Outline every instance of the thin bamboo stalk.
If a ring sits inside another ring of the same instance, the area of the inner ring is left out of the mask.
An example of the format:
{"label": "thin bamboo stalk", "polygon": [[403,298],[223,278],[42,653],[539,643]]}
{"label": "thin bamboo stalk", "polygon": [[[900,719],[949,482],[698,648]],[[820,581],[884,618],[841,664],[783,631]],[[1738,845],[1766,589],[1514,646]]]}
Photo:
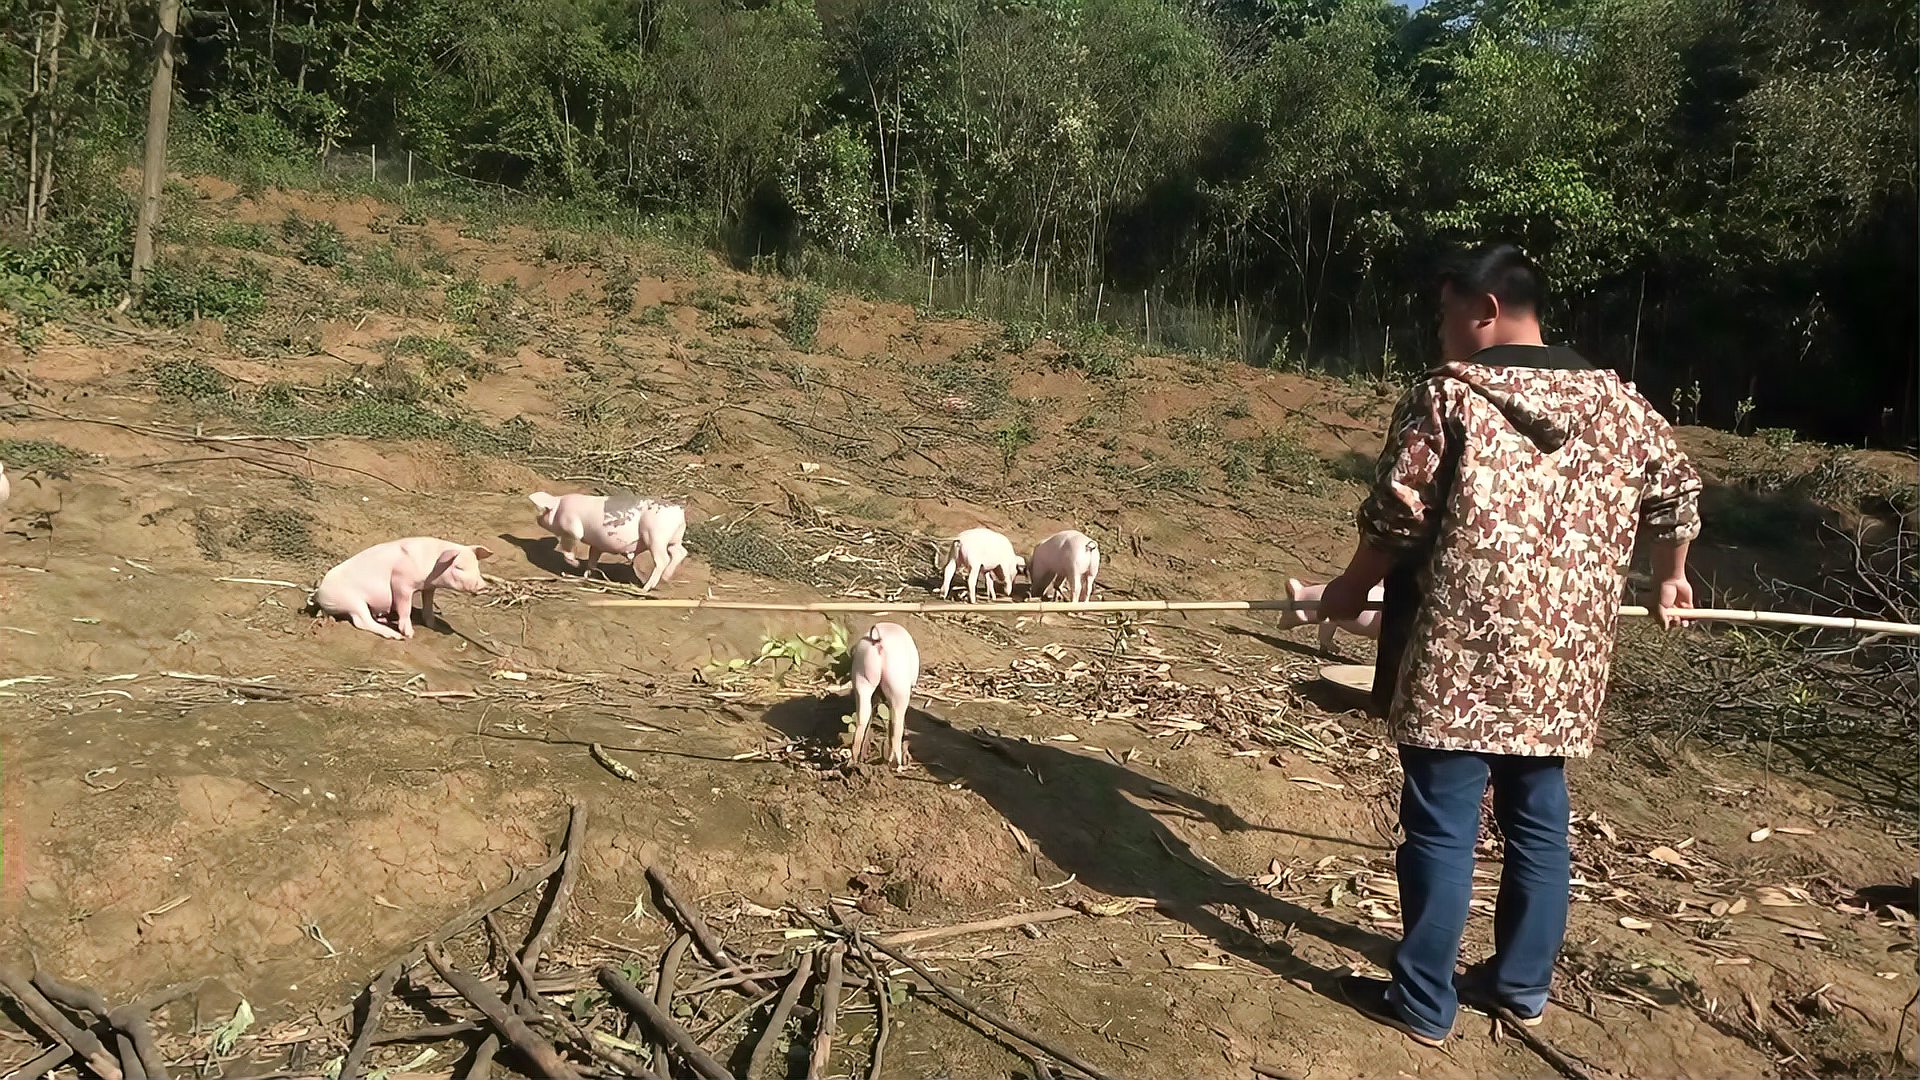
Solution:
{"label": "thin bamboo stalk", "polygon": [[[673,610],[684,609],[841,614],[958,614],[1009,615],[1066,613],[1281,611],[1316,607],[1318,602],[1269,599],[1202,601],[1147,600],[1070,602],[1056,601],[1030,601],[975,604],[944,601],[829,601],[801,603],[720,600],[697,598],[587,600],[589,607],[639,607]],[[1861,633],[1920,637],[1920,625],[1880,620],[1746,609],[1691,608],[1670,613],[1689,622],[1713,621],[1835,629]],[[1622,617],[1652,617],[1654,613],[1645,606],[1624,605],[1618,610]],[[1376,611],[1383,605],[1372,601],[1365,608]]]}

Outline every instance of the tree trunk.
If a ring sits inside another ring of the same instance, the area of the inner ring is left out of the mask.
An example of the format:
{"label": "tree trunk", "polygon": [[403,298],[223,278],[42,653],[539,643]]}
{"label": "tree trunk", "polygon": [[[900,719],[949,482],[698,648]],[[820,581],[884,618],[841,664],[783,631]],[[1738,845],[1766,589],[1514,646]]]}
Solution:
{"label": "tree trunk", "polygon": [[153,232],[158,219],[166,172],[167,136],[173,87],[174,49],[181,0],[158,0],[159,27],[155,40],[155,62],[151,85],[144,153],[142,198],[136,226],[132,270],[132,285],[138,292],[154,260]]}
{"label": "tree trunk", "polygon": [[35,232],[38,201],[37,185],[40,169],[39,141],[40,131],[41,64],[43,48],[43,32],[35,26],[30,87],[28,124],[29,130],[25,205],[25,232],[29,237]]}
{"label": "tree trunk", "polygon": [[55,185],[55,170],[61,121],[58,96],[59,90],[60,54],[64,37],[64,7],[56,2],[47,67],[47,76],[44,90],[46,105],[44,111],[46,136],[43,153],[41,157],[37,207],[30,207],[29,219],[30,227],[44,225],[49,213],[51,196]]}

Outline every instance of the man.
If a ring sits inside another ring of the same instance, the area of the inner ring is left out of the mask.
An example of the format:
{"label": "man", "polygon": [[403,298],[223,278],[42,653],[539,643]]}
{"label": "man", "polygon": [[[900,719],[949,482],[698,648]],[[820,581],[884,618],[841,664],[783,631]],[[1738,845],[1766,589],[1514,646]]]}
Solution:
{"label": "man", "polygon": [[1458,1005],[1454,974],[1469,909],[1481,800],[1490,781],[1505,853],[1494,924],[1495,952],[1474,992],[1482,1005],[1506,1007],[1530,1026],[1541,1018],[1566,927],[1570,892],[1569,806],[1564,759],[1588,756],[1606,688],[1615,624],[1637,531],[1648,533],[1661,618],[1670,627],[1694,600],[1685,572],[1688,544],[1699,533],[1699,479],[1654,407],[1612,371],[1595,369],[1569,348],[1544,345],[1539,317],[1544,288],[1538,267],[1512,245],[1490,245],[1457,260],[1441,277],[1443,364],[1404,397],[1394,413],[1373,490],[1357,513],[1361,540],[1348,568],[1324,589],[1321,618],[1352,618],[1376,583],[1387,582],[1374,697],[1398,746],[1404,773],[1397,866],[1405,932],[1388,981],[1349,976],[1340,987],[1354,1007],[1428,1045],[1439,1046],[1452,1029]]}

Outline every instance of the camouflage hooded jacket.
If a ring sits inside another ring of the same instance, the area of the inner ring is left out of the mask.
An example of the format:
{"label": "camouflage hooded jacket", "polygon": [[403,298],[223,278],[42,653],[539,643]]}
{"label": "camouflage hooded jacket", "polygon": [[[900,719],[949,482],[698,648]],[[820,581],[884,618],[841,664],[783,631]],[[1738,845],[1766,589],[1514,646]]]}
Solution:
{"label": "camouflage hooded jacket", "polygon": [[1393,417],[1373,489],[1357,515],[1364,540],[1397,556],[1388,582],[1373,700],[1397,742],[1430,748],[1537,756],[1587,756],[1591,749],[1608,680],[1615,624],[1637,531],[1670,542],[1698,535],[1698,474],[1676,446],[1669,425],[1631,385],[1560,347],[1506,345],[1442,367],[1403,397]]}

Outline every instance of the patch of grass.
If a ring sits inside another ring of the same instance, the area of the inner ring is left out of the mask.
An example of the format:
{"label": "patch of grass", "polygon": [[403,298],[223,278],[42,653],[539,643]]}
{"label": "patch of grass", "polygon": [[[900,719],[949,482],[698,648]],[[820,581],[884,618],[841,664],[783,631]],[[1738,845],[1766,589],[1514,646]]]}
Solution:
{"label": "patch of grass", "polygon": [[717,314],[727,311],[734,305],[743,301],[744,297],[711,281],[701,281],[688,297],[687,303],[697,309],[710,314]]}
{"label": "patch of grass", "polygon": [[[623,318],[631,312],[639,276],[627,259],[621,259],[604,267],[601,306],[611,318]],[[649,311],[659,307],[664,324],[664,308],[655,304]]]}
{"label": "patch of grass", "polygon": [[143,320],[166,325],[179,325],[201,318],[218,320],[245,326],[259,316],[265,305],[266,272],[255,264],[243,263],[230,272],[206,265],[186,266],[163,263],[148,276],[137,310]]}
{"label": "patch of grass", "polygon": [[1219,463],[1223,476],[1230,486],[1241,487],[1250,481],[1253,475],[1253,467],[1243,448],[1237,444],[1228,445],[1225,455]]}
{"label": "patch of grass", "polygon": [[997,416],[1008,407],[1011,399],[1011,381],[998,356],[983,346],[976,345],[946,360],[919,367],[915,373],[924,385],[932,402],[938,403],[938,411],[981,417]]}
{"label": "patch of grass", "polygon": [[785,547],[755,524],[744,522],[729,526],[715,526],[707,521],[688,524],[686,544],[716,570],[745,572],[778,579],[790,579],[798,576],[801,566]]}
{"label": "patch of grass", "polygon": [[364,281],[406,289],[418,288],[424,285],[424,278],[419,269],[405,258],[395,245],[387,242],[372,249],[353,267],[342,275],[348,280]]}
{"label": "patch of grass", "polygon": [[197,359],[171,359],[157,362],[150,370],[161,401],[205,403],[228,400],[232,397],[232,384],[226,377],[209,365]]}
{"label": "patch of grass", "polygon": [[636,315],[636,321],[641,325],[657,327],[666,327],[670,319],[667,305],[655,303],[644,308]]}
{"label": "patch of grass", "polygon": [[825,288],[815,283],[803,283],[789,290],[784,297],[785,311],[781,326],[782,333],[796,349],[811,349],[815,346],[821,317],[825,311],[829,296]]}
{"label": "patch of grass", "polygon": [[420,260],[420,265],[423,270],[433,273],[451,276],[455,270],[450,254],[426,241]]}
{"label": "patch of grass", "polygon": [[92,456],[56,441],[36,439],[0,439],[0,463],[17,472],[32,470],[42,471],[57,478],[66,478],[72,466],[91,460]]}
{"label": "patch of grass", "polygon": [[698,421],[692,433],[680,448],[690,454],[703,455],[724,449],[733,442],[722,426],[715,413],[708,413]]}
{"label": "patch of grass", "polygon": [[1050,365],[1057,370],[1077,371],[1090,380],[1103,381],[1116,381],[1124,378],[1132,371],[1131,357],[1114,343],[1102,337],[1093,336],[1079,339],[1071,343],[1059,354],[1051,360]]}
{"label": "patch of grass", "polygon": [[227,532],[227,542],[242,550],[263,552],[287,559],[299,558],[319,553],[313,538],[314,519],[301,511],[254,508],[246,511]]}
{"label": "patch of grass", "polygon": [[1235,442],[1235,447],[1248,455],[1257,464],[1259,471],[1273,481],[1287,487],[1299,486],[1313,487],[1317,480],[1328,473],[1328,463],[1289,431],[1266,432],[1255,439]]}
{"label": "patch of grass", "polygon": [[1045,336],[1045,331],[1038,323],[1024,320],[1011,320],[1003,324],[1000,337],[1000,343],[1005,350],[1017,353],[1024,353],[1030,349]]}
{"label": "patch of grass", "polygon": [[1170,439],[1176,443],[1197,450],[1219,441],[1223,434],[1210,413],[1200,412],[1188,416],[1171,418],[1164,423]]}
{"label": "patch of grass", "polygon": [[486,289],[477,278],[464,277],[449,285],[444,292],[449,318],[453,322],[470,324],[474,322],[486,298]]}
{"label": "patch of grass", "polygon": [[1220,415],[1223,419],[1232,420],[1245,419],[1251,416],[1250,407],[1244,399],[1237,399],[1222,406],[1220,410]]}
{"label": "patch of grass", "polygon": [[413,357],[422,360],[424,374],[432,379],[454,376],[469,380],[476,380],[499,371],[498,365],[487,359],[475,356],[459,343],[444,337],[420,335],[405,335],[391,343],[387,351],[391,357]]}
{"label": "patch of grass", "polygon": [[1010,470],[1019,452],[1034,443],[1037,437],[1032,420],[1031,409],[1023,404],[1017,415],[995,430],[993,434],[995,447],[1001,455],[1003,467]]}
{"label": "patch of grass", "polygon": [[209,238],[214,245],[241,250],[267,252],[273,249],[273,241],[271,235],[265,227],[257,223],[226,222],[214,227]]}
{"label": "patch of grass", "polygon": [[339,267],[347,261],[348,251],[343,235],[336,225],[325,221],[308,223],[294,215],[289,215],[282,227],[283,237],[294,246],[297,259],[307,265],[321,267]]}

